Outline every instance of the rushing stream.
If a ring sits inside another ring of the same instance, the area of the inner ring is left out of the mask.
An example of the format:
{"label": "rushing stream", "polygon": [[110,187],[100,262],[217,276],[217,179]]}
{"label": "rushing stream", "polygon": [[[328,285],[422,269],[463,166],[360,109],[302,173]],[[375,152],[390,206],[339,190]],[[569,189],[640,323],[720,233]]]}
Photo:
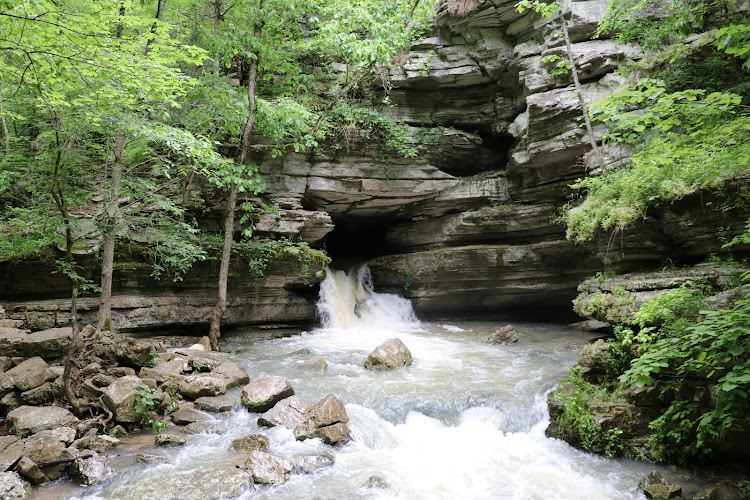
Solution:
{"label": "rushing stream", "polygon": [[[103,484],[80,489],[59,482],[39,490],[43,498],[217,498],[221,491],[220,471],[242,463],[248,452],[229,451],[230,441],[253,432],[263,432],[271,439],[270,453],[285,456],[325,453],[334,456],[335,465],[311,474],[296,474],[284,485],[242,490],[242,498],[285,499],[586,499],[641,499],[636,483],[653,465],[608,459],[579,451],[563,442],[545,437],[547,422],[546,395],[575,362],[579,351],[563,347],[571,340],[587,340],[589,336],[553,324],[515,323],[521,340],[510,346],[484,344],[483,339],[501,324],[480,322],[422,323],[417,320],[407,299],[373,292],[366,267],[354,276],[331,270],[321,287],[320,312],[323,326],[301,335],[276,340],[248,342],[240,335],[227,339],[223,345],[249,372],[251,379],[262,374],[277,374],[289,380],[298,395],[314,403],[331,392],[345,402],[353,441],[335,450],[317,440],[298,442],[287,428],[259,429],[256,416],[241,408],[217,418],[216,433],[189,436],[187,447],[150,449],[150,435],[136,436],[116,449],[113,461],[118,475]],[[397,336],[409,347],[415,361],[412,366],[387,372],[373,372],[363,368],[364,359],[380,342]],[[160,465],[135,463],[135,451],[169,453],[169,462]],[[390,487],[386,489],[362,487],[372,476],[381,476]],[[328,365],[326,372],[311,371],[309,361],[322,357]],[[209,491],[183,485],[210,481],[219,478]]]}

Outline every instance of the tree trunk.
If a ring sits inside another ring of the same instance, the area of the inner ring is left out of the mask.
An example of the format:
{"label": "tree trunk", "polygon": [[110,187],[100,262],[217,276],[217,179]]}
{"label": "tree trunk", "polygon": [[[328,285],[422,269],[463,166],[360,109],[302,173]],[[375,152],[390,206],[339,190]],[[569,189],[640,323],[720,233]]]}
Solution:
{"label": "tree trunk", "polygon": [[124,131],[117,131],[114,152],[114,158],[111,175],[110,196],[107,209],[107,220],[104,234],[101,278],[101,293],[99,310],[98,329],[103,330],[111,330],[112,281],[113,277],[114,252],[119,208],[119,191],[122,172],[122,163],[124,150],[126,143],[126,137]]}
{"label": "tree trunk", "polygon": [[[66,263],[71,274],[74,270],[73,247],[73,239],[71,223],[71,218],[66,205],[64,194],[59,182],[62,154],[62,145],[60,137],[58,114],[54,113],[55,135],[57,150],[54,167],[53,183],[51,193],[65,224],[66,244]],[[78,349],[79,342],[78,333],[77,308],[77,301],[79,290],[79,280],[74,276],[69,276],[72,284],[71,308],[72,330],[72,336],[71,343],[65,358],[63,377],[63,393],[77,415],[81,414],[82,408],[71,387],[71,373],[72,361]]]}
{"label": "tree trunk", "polygon": [[167,0],[157,0],[157,9],[154,22],[151,27],[151,34],[154,36],[149,38],[146,45],[145,51],[145,55],[149,55],[150,47],[154,40],[159,21],[161,20],[166,4]]}
{"label": "tree trunk", "polygon": [[578,76],[576,64],[569,35],[568,28],[562,12],[559,12],[565,42],[575,90],[581,107],[582,113],[588,136],[596,161],[599,165],[602,169],[604,166],[602,155],[596,140],[587,107]]}
{"label": "tree trunk", "polygon": [[[224,225],[224,240],[220,267],[218,287],[218,300],[213,312],[209,333],[209,338],[212,349],[219,350],[220,325],[227,306],[227,294],[228,276],[234,232],[234,220],[238,197],[237,186],[233,183],[230,188],[230,194],[227,204]],[[248,81],[248,116],[240,144],[240,149],[235,163],[240,166],[245,164],[249,156],[251,143],[250,139],[253,131],[256,112],[256,88],[258,77],[260,54],[256,55],[250,66]],[[264,24],[263,21],[259,21],[254,30],[254,35],[257,40],[261,37]],[[260,0],[258,8],[262,10],[263,0]]]}
{"label": "tree trunk", "polygon": [[4,141],[6,156],[10,155],[11,150],[9,132],[5,115],[4,108],[4,103],[1,88],[0,89],[0,119],[2,123],[2,128],[5,141]]}

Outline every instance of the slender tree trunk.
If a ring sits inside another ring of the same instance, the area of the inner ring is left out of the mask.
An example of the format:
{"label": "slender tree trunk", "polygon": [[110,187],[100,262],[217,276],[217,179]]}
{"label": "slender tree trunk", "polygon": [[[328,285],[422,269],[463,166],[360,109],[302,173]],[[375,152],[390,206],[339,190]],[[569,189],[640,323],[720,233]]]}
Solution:
{"label": "slender tree trunk", "polygon": [[[221,24],[223,16],[222,13],[222,8],[223,4],[222,0],[213,0],[212,4],[214,8],[213,29],[213,33],[214,37],[218,38],[221,34]],[[219,51],[218,48],[214,56],[213,73],[215,77],[219,77],[220,71]]]}
{"label": "slender tree trunk", "polygon": [[107,208],[107,220],[104,234],[101,278],[101,296],[100,300],[98,328],[102,330],[111,330],[112,283],[113,277],[114,251],[119,209],[120,183],[122,172],[122,163],[124,150],[126,143],[126,137],[124,131],[117,131],[114,150],[114,159],[112,167],[110,189],[110,196]]}
{"label": "slender tree trunk", "polygon": [[589,115],[588,108],[583,95],[573,51],[566,20],[565,20],[562,11],[559,14],[569,62],[575,90],[579,101],[590,144],[599,167],[604,168],[603,160],[599,146],[598,146]]}
{"label": "slender tree trunk", "polygon": [[[55,159],[53,181],[51,193],[65,224],[66,244],[66,263],[72,273],[74,269],[73,250],[73,239],[70,215],[67,208],[63,190],[60,185],[59,181],[62,153],[62,146],[59,128],[59,118],[55,113],[55,135],[57,150],[57,154]],[[78,349],[79,341],[79,333],[77,317],[77,301],[79,290],[79,281],[75,276],[70,276],[72,285],[71,307],[72,335],[71,343],[65,358],[63,377],[63,393],[77,415],[81,414],[82,408],[71,387],[71,375],[72,361]]]}
{"label": "slender tree trunk", "polygon": [[2,123],[2,127],[4,138],[4,144],[5,148],[6,156],[10,155],[11,150],[9,132],[5,115],[4,108],[4,103],[1,88],[0,89],[0,119]]}
{"label": "slender tree trunk", "polygon": [[[219,341],[221,320],[226,311],[227,305],[227,294],[228,276],[234,232],[234,220],[238,197],[237,186],[233,183],[230,188],[230,194],[227,204],[224,225],[224,239],[220,267],[218,287],[218,300],[213,312],[209,333],[209,338],[212,349],[219,350]],[[235,162],[238,166],[244,165],[249,157],[251,142],[251,136],[254,129],[254,123],[256,115],[256,88],[258,77],[260,54],[256,55],[250,66],[248,81],[248,115],[240,144],[240,149]],[[254,30],[254,35],[257,40],[261,37],[264,24],[263,21],[259,21]],[[258,8],[262,10],[263,0],[260,0]]]}
{"label": "slender tree trunk", "polygon": [[162,17],[166,4],[167,0],[157,0],[157,9],[154,22],[151,27],[151,32],[152,36],[148,39],[145,50],[145,55],[149,54],[151,44],[153,43],[158,25],[158,21],[160,21]]}

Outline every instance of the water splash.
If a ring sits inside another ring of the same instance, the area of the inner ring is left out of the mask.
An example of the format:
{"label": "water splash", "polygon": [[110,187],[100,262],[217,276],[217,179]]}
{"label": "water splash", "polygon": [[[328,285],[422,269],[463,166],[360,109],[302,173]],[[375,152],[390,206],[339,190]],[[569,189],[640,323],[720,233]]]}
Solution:
{"label": "water splash", "polygon": [[393,328],[419,325],[418,321],[409,300],[394,294],[375,293],[369,267],[366,265],[348,272],[326,268],[326,278],[321,284],[317,308],[324,329],[357,329],[374,327]]}

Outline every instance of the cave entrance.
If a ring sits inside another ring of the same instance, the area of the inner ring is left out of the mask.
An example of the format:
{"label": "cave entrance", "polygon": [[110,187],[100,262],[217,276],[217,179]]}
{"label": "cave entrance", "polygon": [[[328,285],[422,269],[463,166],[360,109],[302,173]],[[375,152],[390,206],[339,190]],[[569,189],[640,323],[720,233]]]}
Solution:
{"label": "cave entrance", "polygon": [[387,253],[387,247],[385,241],[386,232],[393,221],[379,217],[340,217],[333,216],[334,230],[325,237],[324,244],[328,254],[333,260],[335,267],[339,268],[352,266]]}

